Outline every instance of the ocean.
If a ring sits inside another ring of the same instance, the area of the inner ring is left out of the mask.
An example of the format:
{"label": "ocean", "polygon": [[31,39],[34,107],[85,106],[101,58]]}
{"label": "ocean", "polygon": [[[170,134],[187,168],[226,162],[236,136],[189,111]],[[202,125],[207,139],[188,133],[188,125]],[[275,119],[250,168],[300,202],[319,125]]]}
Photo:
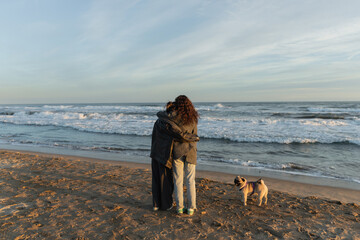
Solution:
{"label": "ocean", "polygon": [[[200,114],[198,133],[201,139],[198,145],[198,164],[200,169],[226,172],[236,174],[256,175],[284,179],[290,179],[295,181],[360,189],[360,102],[288,102],[244,103],[193,103]],[[134,104],[52,104],[0,105],[0,148],[57,153],[107,159],[141,162],[150,162],[151,135],[157,112],[163,110],[165,103],[138,103]]]}

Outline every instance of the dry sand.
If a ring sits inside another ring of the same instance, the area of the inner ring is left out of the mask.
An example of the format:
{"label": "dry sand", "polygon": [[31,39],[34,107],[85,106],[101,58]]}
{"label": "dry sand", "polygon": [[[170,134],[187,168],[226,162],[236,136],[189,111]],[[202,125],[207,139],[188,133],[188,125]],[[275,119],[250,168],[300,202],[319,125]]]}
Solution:
{"label": "dry sand", "polygon": [[76,157],[8,151],[0,151],[0,239],[208,239],[360,239],[360,222],[359,191],[299,184],[271,179],[264,179],[270,189],[268,206],[256,207],[256,197],[251,196],[247,207],[241,205],[239,193],[232,183],[234,176],[207,172],[197,172],[197,203],[198,209],[192,217],[175,215],[175,210],[152,212],[151,179],[151,172],[148,165],[142,165],[127,163],[102,162]]}

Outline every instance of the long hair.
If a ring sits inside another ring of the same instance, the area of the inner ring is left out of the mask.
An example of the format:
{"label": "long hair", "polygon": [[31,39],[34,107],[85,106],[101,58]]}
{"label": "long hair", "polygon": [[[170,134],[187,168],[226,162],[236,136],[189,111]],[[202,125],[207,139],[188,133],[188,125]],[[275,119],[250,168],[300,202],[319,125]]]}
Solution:
{"label": "long hair", "polygon": [[193,123],[198,123],[199,114],[198,113],[194,107],[191,101],[184,95],[181,95],[176,98],[174,103],[175,107],[175,109],[180,117],[181,115],[181,120],[184,125],[185,125]]}

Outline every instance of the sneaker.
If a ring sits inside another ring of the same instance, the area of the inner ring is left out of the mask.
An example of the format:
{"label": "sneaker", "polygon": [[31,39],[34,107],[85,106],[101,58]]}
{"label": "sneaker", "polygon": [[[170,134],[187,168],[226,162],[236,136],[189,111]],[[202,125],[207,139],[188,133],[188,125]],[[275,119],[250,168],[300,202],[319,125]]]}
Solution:
{"label": "sneaker", "polygon": [[184,213],[184,209],[182,208],[180,209],[178,209],[177,212],[179,214],[183,214]]}
{"label": "sneaker", "polygon": [[191,216],[192,215],[194,214],[194,209],[187,209],[187,214]]}
{"label": "sneaker", "polygon": [[160,209],[157,207],[153,207],[153,211],[158,211]]}

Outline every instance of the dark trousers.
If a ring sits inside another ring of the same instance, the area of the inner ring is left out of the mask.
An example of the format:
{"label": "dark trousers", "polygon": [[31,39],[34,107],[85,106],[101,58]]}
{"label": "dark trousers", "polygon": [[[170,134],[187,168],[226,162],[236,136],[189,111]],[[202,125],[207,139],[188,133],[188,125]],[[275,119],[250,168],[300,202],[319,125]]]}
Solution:
{"label": "dark trousers", "polygon": [[152,160],[152,185],[153,203],[153,207],[157,207],[162,210],[165,210],[170,208],[173,204],[173,198],[172,196],[174,188],[173,181],[173,176],[172,169],[170,169],[166,167],[157,161],[153,159]]}

